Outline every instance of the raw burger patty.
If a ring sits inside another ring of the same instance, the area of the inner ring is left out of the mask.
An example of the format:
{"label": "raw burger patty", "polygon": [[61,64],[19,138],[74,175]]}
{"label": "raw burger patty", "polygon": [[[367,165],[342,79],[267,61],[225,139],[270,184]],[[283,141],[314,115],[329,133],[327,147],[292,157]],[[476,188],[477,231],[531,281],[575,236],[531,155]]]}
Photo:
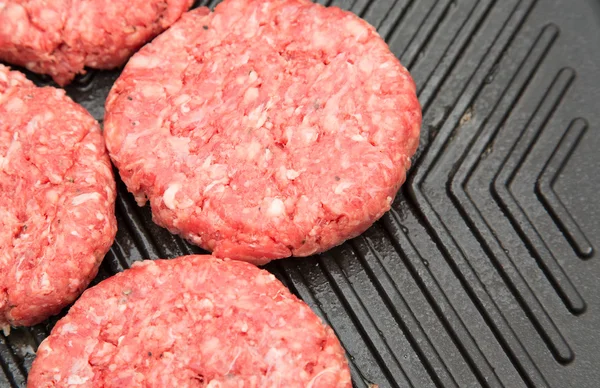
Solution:
{"label": "raw burger patty", "polygon": [[141,205],[149,198],[155,221],[219,256],[240,259],[260,264],[276,258],[310,255],[330,248],[363,232],[389,208],[402,182],[418,142],[421,114],[412,78],[369,24],[348,12],[299,0],[224,0],[212,14],[205,7],[189,13],[131,59],[109,95],[105,120],[105,136],[109,152],[129,190]]}
{"label": "raw burger patty", "polygon": [[0,60],[27,67],[31,71],[51,75],[59,85],[66,85],[79,73],[83,73],[84,66],[100,69],[109,69],[122,65],[135,50],[176,21],[191,5],[192,0],[79,0],[75,1],[57,0],[0,0]]}
{"label": "raw burger patty", "polygon": [[271,274],[245,262],[216,259],[210,256],[186,256],[171,260],[143,261],[87,290],[55,327],[49,337],[41,344],[29,375],[28,387],[192,387],[230,388],[245,387],[351,387],[350,375],[343,349],[331,329],[323,324],[307,305],[295,297]]}
{"label": "raw burger patty", "polygon": [[84,109],[69,99],[62,90],[49,87],[37,88],[21,74],[0,65],[0,328],[8,329],[8,325],[33,325],[54,314],[76,299],[96,274],[99,264],[113,241],[116,230],[116,220],[114,215],[115,183],[99,125]]}

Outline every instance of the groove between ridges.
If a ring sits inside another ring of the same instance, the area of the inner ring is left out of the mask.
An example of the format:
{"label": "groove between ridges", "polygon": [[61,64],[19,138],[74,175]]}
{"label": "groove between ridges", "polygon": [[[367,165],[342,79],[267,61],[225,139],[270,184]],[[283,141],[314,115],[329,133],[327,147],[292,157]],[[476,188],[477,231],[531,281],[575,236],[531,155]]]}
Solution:
{"label": "groove between ridges", "polygon": [[[547,384],[520,341],[492,298],[485,290],[485,287],[468,262],[462,251],[434,209],[422,187],[432,166],[436,164],[453,130],[459,123],[460,116],[454,115],[451,121],[446,120],[442,129],[422,158],[422,164],[417,166],[414,177],[408,189],[414,204],[417,209],[421,208],[424,213],[424,219],[430,231],[443,249],[445,255],[461,280],[485,319],[496,334],[496,336],[528,385]],[[476,72],[455,106],[454,111],[467,112],[467,108],[472,105],[474,99],[478,96],[485,84],[485,79],[506,49],[509,43],[513,41],[515,34],[520,28],[534,3],[519,3],[513,12],[512,18],[506,22],[505,26]]]}
{"label": "groove between ridges", "polygon": [[[293,293],[297,295],[310,306],[313,311],[323,320],[323,322],[333,328],[345,349],[349,349],[353,347],[344,342],[344,338],[332,323],[328,316],[322,308],[322,303],[318,301],[317,297],[308,285],[303,272],[298,269],[298,266],[291,262],[286,262],[276,263],[276,268],[281,268],[285,270],[279,272],[279,276],[284,278],[284,282]],[[357,365],[355,359],[352,355],[348,354],[348,362],[352,373],[353,385],[362,388],[370,388],[374,383],[368,380]],[[368,346],[368,342],[365,342],[369,349],[372,354],[372,348]]]}
{"label": "groove between ridges", "polygon": [[540,131],[544,128],[547,121],[562,99],[575,77],[574,70],[565,67],[558,74],[543,101],[527,126],[527,131],[523,131],[514,146],[510,151],[501,168],[493,181],[492,190],[493,197],[498,201],[507,216],[542,268],[569,310],[575,315],[585,312],[586,305],[579,293],[560,265],[552,252],[548,247],[533,225],[531,219],[521,207],[510,190],[510,186],[519,166],[531,148]]}
{"label": "groove between ridges", "polygon": [[436,386],[441,387],[458,387],[457,383],[420,324],[417,318],[384,265],[379,253],[367,237],[359,237],[350,242],[357,258],[361,263],[376,288],[379,295],[383,298],[386,305],[404,334],[431,376]]}
{"label": "groove between ridges", "polygon": [[[492,199],[487,197],[487,189],[481,191],[478,186],[474,186],[467,190],[467,186],[472,174],[485,151],[489,146],[490,137],[501,129],[504,121],[514,107],[556,37],[558,32],[553,26],[544,29],[537,41],[531,49],[523,63],[517,66],[519,70],[512,80],[510,85],[502,95],[489,119],[482,125],[481,134],[474,128],[465,128],[466,133],[471,130],[478,134],[473,135],[474,143],[470,148],[467,154],[459,159],[459,166],[454,174],[450,176],[449,190],[452,200],[491,259],[493,259],[499,272],[503,275],[530,318],[540,333],[548,342],[551,349],[564,349],[554,353],[558,359],[570,359],[572,355],[562,336],[529,287],[512,260],[505,251],[485,216],[478,208],[476,203],[487,204]],[[481,183],[489,182],[489,178],[481,178]],[[477,193],[474,199],[470,193]],[[485,168],[484,172],[489,173],[489,168]]]}
{"label": "groove between ridges", "polygon": [[586,132],[588,124],[584,119],[578,118],[571,123],[561,138],[541,172],[535,184],[535,191],[540,201],[543,205],[579,257],[583,259],[588,259],[592,257],[594,251],[592,246],[585,234],[560,199],[554,189],[554,185],[564,167],[579,144]]}

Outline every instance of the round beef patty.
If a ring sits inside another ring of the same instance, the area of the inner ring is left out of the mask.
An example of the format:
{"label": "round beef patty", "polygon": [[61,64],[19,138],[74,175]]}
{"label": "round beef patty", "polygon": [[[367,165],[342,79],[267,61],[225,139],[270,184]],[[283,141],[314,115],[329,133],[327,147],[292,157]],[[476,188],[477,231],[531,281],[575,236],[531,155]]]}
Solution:
{"label": "round beef patty", "polygon": [[372,27],[351,13],[301,0],[225,0],[211,13],[205,8],[192,11],[132,58],[109,94],[105,119],[105,137],[109,152],[129,190],[141,205],[149,198],[155,222],[222,257],[241,259],[261,264],[275,258],[310,255],[330,248],[363,232],[388,210],[402,182],[419,139],[421,113],[412,78]]}
{"label": "round beef patty", "polygon": [[109,69],[122,65],[134,51],[176,21],[190,6],[193,0],[82,0],[76,1],[54,0],[8,0],[0,2],[0,60],[26,67],[32,71],[50,75],[60,85],[68,84],[77,73],[83,73],[84,66],[100,69]]}
{"label": "round beef patty", "polygon": [[241,387],[351,387],[350,375],[343,349],[331,329],[323,324],[307,305],[295,297],[271,274],[245,262],[216,259],[210,256],[186,256],[175,259],[137,262],[131,268],[85,291],[66,316],[57,323],[51,334],[40,346],[29,376],[28,387],[182,387],[236,388]]}
{"label": "round beef patty", "polygon": [[99,125],[84,109],[69,99],[62,90],[49,87],[37,88],[21,74],[0,65],[0,328],[8,329],[9,325],[33,325],[54,314],[76,299],[96,274],[99,264],[113,241],[116,231],[116,221],[114,213],[115,183]]}

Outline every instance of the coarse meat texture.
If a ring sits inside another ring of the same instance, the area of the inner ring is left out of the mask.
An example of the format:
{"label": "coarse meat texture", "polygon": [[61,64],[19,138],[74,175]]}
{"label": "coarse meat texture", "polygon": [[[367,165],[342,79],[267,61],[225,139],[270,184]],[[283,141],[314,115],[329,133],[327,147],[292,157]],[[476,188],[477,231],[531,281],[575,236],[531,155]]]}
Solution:
{"label": "coarse meat texture", "polygon": [[300,0],[224,0],[212,13],[204,7],[187,13],[176,24],[132,57],[106,100],[105,135],[109,152],[129,190],[141,206],[149,198],[155,222],[219,256],[245,260],[258,264],[289,256],[307,256],[330,248],[363,232],[387,211],[404,179],[419,140],[421,113],[413,80],[371,25],[349,12]]}
{"label": "coarse meat texture", "polygon": [[69,99],[62,90],[49,87],[37,88],[21,74],[0,65],[0,328],[7,330],[10,326],[33,325],[58,312],[76,299],[96,274],[100,263],[113,241],[117,227],[114,213],[115,199],[115,182],[99,125],[83,108]]}
{"label": "coarse meat texture", "polygon": [[0,0],[0,60],[25,67],[34,72],[50,75],[61,86],[68,84],[78,74],[83,73],[85,66],[98,69],[110,69],[123,65],[133,52],[175,22],[191,5],[194,0],[82,0],[76,1],[54,0]]}
{"label": "coarse meat texture", "polygon": [[87,290],[53,329],[51,334],[40,346],[29,376],[28,388],[53,387],[180,387],[239,388],[278,387],[351,388],[350,375],[344,352],[332,330],[321,322],[308,306],[293,295],[271,274],[245,262],[217,259],[211,256],[185,256],[176,259],[136,262],[132,268],[114,276]]}

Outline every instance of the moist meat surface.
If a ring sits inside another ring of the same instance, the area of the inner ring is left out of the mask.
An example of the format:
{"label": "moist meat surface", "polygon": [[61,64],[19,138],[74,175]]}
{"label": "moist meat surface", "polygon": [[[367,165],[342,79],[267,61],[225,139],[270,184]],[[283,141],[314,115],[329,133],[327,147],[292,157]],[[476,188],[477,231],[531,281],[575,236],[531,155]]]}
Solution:
{"label": "moist meat surface", "polygon": [[96,274],[99,264],[113,241],[116,231],[116,222],[114,214],[115,184],[109,160],[98,123],[81,107],[69,99],[62,90],[49,87],[37,88],[21,74],[0,65],[0,328],[23,325],[33,325],[58,312],[77,297]]}
{"label": "moist meat surface", "polygon": [[190,12],[167,31],[132,57],[108,98],[105,120],[105,136],[110,154],[129,190],[141,205],[149,198],[155,222],[220,256],[251,261],[260,264],[276,258],[310,255],[327,249],[361,233],[387,210],[404,179],[419,138],[421,114],[412,78],[369,24],[350,13],[300,0],[224,0],[212,14],[205,7]]}
{"label": "moist meat surface", "polygon": [[351,388],[350,374],[343,351],[332,330],[323,324],[307,305],[291,294],[273,275],[250,264],[239,261],[222,260],[209,256],[187,256],[176,259],[138,262],[131,268],[85,291],[66,316],[57,323],[50,336],[41,344],[29,375],[28,387],[208,387],[214,388],[261,387],[332,387]]}
{"label": "moist meat surface", "polygon": [[55,0],[0,0],[0,60],[26,67],[31,71],[51,75],[60,86],[70,82],[76,74],[83,72],[84,66],[100,69],[108,69],[121,66],[134,51],[172,24],[190,7],[192,0],[81,0],[77,1]]}

